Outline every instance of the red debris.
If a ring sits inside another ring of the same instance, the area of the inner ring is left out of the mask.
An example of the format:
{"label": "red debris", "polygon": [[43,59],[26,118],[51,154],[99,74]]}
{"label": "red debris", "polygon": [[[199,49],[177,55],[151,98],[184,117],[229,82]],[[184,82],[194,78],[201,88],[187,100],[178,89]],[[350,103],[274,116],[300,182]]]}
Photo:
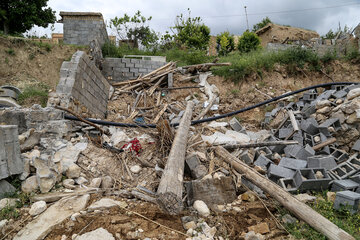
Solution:
{"label": "red debris", "polygon": [[140,151],[141,153],[142,147],[138,139],[136,138],[135,138],[128,143],[123,145],[122,148],[122,149],[127,148],[131,143],[131,145],[129,149],[131,151],[137,152],[136,153],[136,155],[139,155]]}

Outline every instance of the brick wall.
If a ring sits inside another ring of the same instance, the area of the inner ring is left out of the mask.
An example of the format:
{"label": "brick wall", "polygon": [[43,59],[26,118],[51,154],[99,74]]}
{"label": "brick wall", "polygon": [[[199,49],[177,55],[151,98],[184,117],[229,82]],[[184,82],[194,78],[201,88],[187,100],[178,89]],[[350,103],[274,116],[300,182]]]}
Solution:
{"label": "brick wall", "polygon": [[60,70],[60,80],[55,93],[50,94],[48,102],[49,106],[59,105],[73,110],[79,114],[85,116],[98,117],[102,118],[106,116],[107,106],[109,96],[111,88],[112,88],[100,71],[95,65],[83,51],[77,51],[72,57],[71,61],[64,61]]}
{"label": "brick wall", "polygon": [[88,45],[92,40],[97,39],[101,46],[108,40],[108,36],[105,24],[101,13],[91,13],[69,12],[60,12],[62,19],[59,21],[63,23],[64,43],[68,44],[83,45]]}
{"label": "brick wall", "polygon": [[144,75],[166,64],[166,62],[155,61],[147,60],[134,59],[124,58],[105,58],[102,67],[103,67],[102,72],[106,78],[115,82],[138,78],[139,74]]}

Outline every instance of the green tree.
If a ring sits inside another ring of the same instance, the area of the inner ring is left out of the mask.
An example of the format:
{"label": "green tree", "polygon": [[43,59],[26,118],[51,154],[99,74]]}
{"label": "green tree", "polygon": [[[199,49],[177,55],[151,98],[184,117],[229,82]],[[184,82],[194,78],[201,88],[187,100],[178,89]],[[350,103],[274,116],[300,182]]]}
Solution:
{"label": "green tree", "polygon": [[47,7],[48,0],[0,0],[0,25],[1,29],[5,34],[14,33],[23,33],[30,29],[35,25],[43,27],[47,27],[49,23],[55,23],[56,20],[55,13],[50,7]]}
{"label": "green tree", "polygon": [[261,41],[259,37],[254,33],[253,32],[245,31],[241,37],[239,38],[238,49],[241,53],[247,53],[251,51],[256,50],[261,48]]}
{"label": "green tree", "polygon": [[219,55],[226,55],[235,49],[234,37],[227,31],[217,35],[216,41],[217,43],[220,47]]}
{"label": "green tree", "polygon": [[175,26],[170,29],[175,31],[174,35],[174,39],[180,43],[180,44],[184,45],[189,48],[192,48],[201,50],[205,50],[208,46],[210,38],[210,28],[203,24],[201,18],[197,17],[191,18],[191,12],[188,8],[189,16],[186,18],[182,13],[176,17],[176,21]]}
{"label": "green tree", "polygon": [[133,40],[135,43],[136,48],[140,43],[147,48],[154,46],[159,39],[158,34],[147,25],[152,18],[151,16],[147,18],[141,15],[141,11],[137,11],[131,18],[127,13],[122,17],[117,17],[110,19],[110,23],[109,27],[115,30],[118,36],[122,40]]}
{"label": "green tree", "polygon": [[268,18],[270,17],[265,17],[267,18],[263,18],[262,21],[254,25],[253,26],[253,30],[251,31],[255,32],[260,29],[266,26],[268,24],[273,22]]}

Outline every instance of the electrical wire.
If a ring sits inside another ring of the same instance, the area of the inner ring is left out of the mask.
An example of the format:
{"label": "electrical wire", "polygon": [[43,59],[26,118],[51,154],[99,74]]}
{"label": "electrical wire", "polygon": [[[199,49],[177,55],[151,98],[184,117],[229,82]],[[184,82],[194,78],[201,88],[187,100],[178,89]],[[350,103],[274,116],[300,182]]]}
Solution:
{"label": "electrical wire", "polygon": [[[191,122],[191,125],[195,125],[201,123],[212,121],[228,117],[257,108],[270,103],[299,93],[313,89],[330,87],[334,85],[346,85],[359,84],[359,82],[337,82],[333,83],[325,83],[307,87],[281,95],[265,101],[261,102],[257,104],[240,109],[239,110],[227,113],[217,116],[203,119],[194,121]],[[108,126],[125,127],[129,127],[156,128],[155,124],[125,123],[121,123],[108,121],[85,118],[86,120],[96,124]],[[79,119],[73,116],[65,115],[65,119],[71,120],[75,120],[79,121]],[[174,124],[170,124],[170,126],[175,127],[179,125],[179,122]]]}

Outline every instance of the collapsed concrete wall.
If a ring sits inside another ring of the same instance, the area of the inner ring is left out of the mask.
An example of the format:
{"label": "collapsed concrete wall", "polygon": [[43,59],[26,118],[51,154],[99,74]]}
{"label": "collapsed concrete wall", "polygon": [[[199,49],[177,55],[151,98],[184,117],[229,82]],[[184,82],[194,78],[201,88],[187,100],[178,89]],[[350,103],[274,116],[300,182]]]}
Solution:
{"label": "collapsed concrete wall", "polygon": [[112,88],[96,66],[83,51],[77,51],[72,57],[71,61],[64,61],[60,70],[60,80],[56,89],[56,93],[52,93],[49,95],[48,106],[55,106],[57,105],[74,110],[78,114],[86,116],[99,117],[104,118],[106,115],[108,99]]}
{"label": "collapsed concrete wall", "polygon": [[103,65],[102,73],[106,78],[115,82],[138,78],[137,77],[141,74],[142,75],[149,73],[166,64],[166,62],[155,61],[149,60],[136,59],[122,58],[105,58],[102,67]]}
{"label": "collapsed concrete wall", "polygon": [[92,40],[97,39],[102,46],[108,40],[108,36],[105,24],[101,13],[91,12],[62,12],[61,10],[60,15],[62,18],[59,22],[63,23],[64,43],[68,44],[83,45],[88,45]]}

